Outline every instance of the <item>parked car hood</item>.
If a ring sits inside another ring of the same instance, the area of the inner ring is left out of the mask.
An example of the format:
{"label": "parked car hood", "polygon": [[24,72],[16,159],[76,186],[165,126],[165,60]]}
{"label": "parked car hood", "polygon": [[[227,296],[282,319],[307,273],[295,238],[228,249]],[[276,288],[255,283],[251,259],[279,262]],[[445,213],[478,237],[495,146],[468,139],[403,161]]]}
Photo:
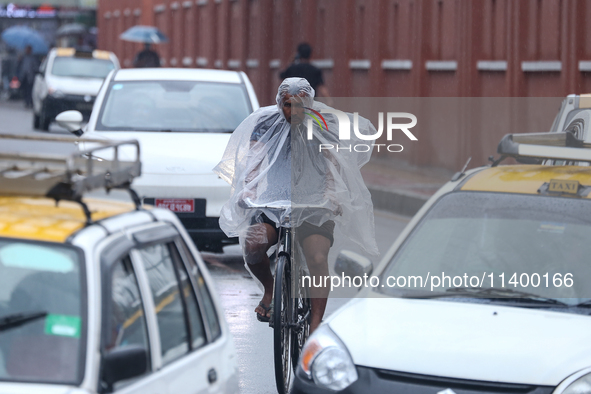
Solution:
{"label": "parked car hood", "polygon": [[[218,164],[222,157],[231,134],[227,133],[181,133],[159,132],[92,132],[83,134],[85,138],[102,138],[116,140],[126,140],[135,139],[140,143],[142,174],[166,174],[189,175],[212,174],[213,167]],[[121,153],[125,159],[135,158],[135,152],[131,149],[123,149]]]}
{"label": "parked car hood", "polygon": [[87,95],[96,96],[103,82],[103,78],[86,78],[64,77],[55,76],[47,76],[47,85],[53,89],[61,91],[66,94],[79,95]]}
{"label": "parked car hood", "polygon": [[426,300],[391,298],[359,298],[345,306],[330,319],[329,326],[345,343],[356,365],[395,371],[461,379],[554,386],[573,373],[591,365],[591,344],[588,340],[591,329],[591,317],[587,316],[544,310],[460,302],[455,302],[450,299]]}

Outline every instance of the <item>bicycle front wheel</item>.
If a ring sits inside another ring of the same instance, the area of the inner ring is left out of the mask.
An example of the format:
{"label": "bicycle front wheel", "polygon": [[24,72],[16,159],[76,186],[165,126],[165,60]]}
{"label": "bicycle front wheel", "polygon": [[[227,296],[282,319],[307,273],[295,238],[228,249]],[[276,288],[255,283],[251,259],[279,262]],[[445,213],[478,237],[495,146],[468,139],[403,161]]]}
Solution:
{"label": "bicycle front wheel", "polygon": [[293,268],[292,275],[292,289],[294,292],[292,300],[294,304],[295,315],[294,322],[291,333],[292,337],[291,351],[292,353],[292,363],[294,371],[295,372],[302,349],[309,335],[310,320],[311,308],[309,290],[304,284],[302,280],[304,272],[296,267]]}
{"label": "bicycle front wheel", "polygon": [[295,316],[294,307],[294,303],[291,296],[291,266],[289,256],[282,255],[277,259],[275,280],[273,314],[274,342],[274,355],[276,386],[279,394],[288,394],[292,383],[293,373],[291,362],[292,346],[292,328]]}

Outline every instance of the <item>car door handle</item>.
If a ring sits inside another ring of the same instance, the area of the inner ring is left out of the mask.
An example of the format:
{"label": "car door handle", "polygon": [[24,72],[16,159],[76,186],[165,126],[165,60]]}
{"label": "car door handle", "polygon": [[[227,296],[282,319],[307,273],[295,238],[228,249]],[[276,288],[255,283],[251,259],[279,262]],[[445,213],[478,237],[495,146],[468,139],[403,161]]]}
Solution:
{"label": "car door handle", "polygon": [[217,380],[217,374],[216,370],[212,368],[212,369],[209,370],[207,376],[209,383],[212,384],[216,382]]}

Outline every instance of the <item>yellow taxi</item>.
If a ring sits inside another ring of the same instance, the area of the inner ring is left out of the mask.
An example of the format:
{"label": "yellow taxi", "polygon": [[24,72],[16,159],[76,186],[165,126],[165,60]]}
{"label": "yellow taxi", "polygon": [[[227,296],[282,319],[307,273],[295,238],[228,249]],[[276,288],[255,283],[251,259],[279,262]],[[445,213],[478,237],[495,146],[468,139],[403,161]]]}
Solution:
{"label": "yellow taxi", "polygon": [[[234,345],[204,262],[181,223],[173,213],[163,209],[144,209],[129,184],[141,173],[138,142],[134,141],[110,142],[104,140],[93,149],[68,155],[56,155],[16,152],[0,152],[0,392],[21,393],[183,393],[206,392],[234,393],[238,391],[237,363]],[[122,189],[129,192],[133,203],[85,198],[86,193],[101,189]],[[0,146],[10,140],[24,146],[32,140],[45,143],[71,141],[67,138],[0,135]],[[119,160],[118,151],[128,145],[136,149],[136,161]],[[97,150],[110,152],[111,160],[93,158]]]}
{"label": "yellow taxi", "polygon": [[330,316],[310,337],[302,352],[294,383],[294,393],[484,393],[551,393],[558,394],[591,393],[591,345],[588,338],[591,327],[591,241],[591,168],[582,166],[500,165],[503,158],[557,160],[591,163],[591,149],[571,132],[551,133],[506,136],[498,146],[500,156],[493,164],[457,174],[422,207],[374,270],[369,261],[346,251],[337,258],[336,271],[344,286],[362,286],[359,296]]}

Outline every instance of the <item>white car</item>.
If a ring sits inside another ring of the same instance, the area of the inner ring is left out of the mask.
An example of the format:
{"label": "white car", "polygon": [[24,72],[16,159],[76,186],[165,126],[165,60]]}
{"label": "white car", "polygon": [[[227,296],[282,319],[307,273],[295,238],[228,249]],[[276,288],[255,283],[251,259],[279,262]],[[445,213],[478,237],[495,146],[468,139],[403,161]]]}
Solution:
{"label": "white car", "polygon": [[89,119],[95,99],[104,79],[111,71],[120,67],[119,62],[115,54],[111,52],[98,50],[87,51],[70,48],[55,48],[50,51],[41,65],[34,82],[32,94],[34,115],[34,128],[47,131],[51,123],[59,113],[69,110],[77,110],[82,113],[85,119]]}
{"label": "white car", "polygon": [[[460,394],[493,393],[572,394],[591,393],[591,345],[588,339],[591,328],[591,274],[589,234],[591,230],[591,169],[587,167],[528,165],[505,165],[480,168],[457,174],[424,205],[394,243],[372,275],[370,261],[350,252],[342,252],[337,261],[337,275],[330,279],[336,285],[363,287],[358,297],[330,316],[308,339],[297,367],[293,393],[399,393]],[[564,146],[565,137],[557,134],[555,140],[543,139],[545,133],[506,136],[499,145],[499,153],[506,156],[591,161],[591,150]]]}
{"label": "white car", "polygon": [[[129,180],[138,175],[141,167],[139,161],[98,161],[89,166],[90,160],[73,156],[60,157],[29,153],[24,160],[13,153],[0,153],[0,167],[12,169],[0,175],[0,393],[67,394],[119,393],[124,394],[201,394],[218,393],[235,394],[238,390],[238,371],[235,347],[205,264],[177,217],[168,210],[158,209],[143,210],[138,204],[86,198],[84,192],[109,186],[126,188]],[[36,141],[55,143],[55,138],[37,136]],[[110,144],[110,150],[123,148],[123,144]],[[38,177],[18,176],[34,172]],[[21,141],[21,147],[28,143],[30,139]]]}
{"label": "white car", "polygon": [[[172,210],[178,215],[200,250],[221,252],[224,245],[237,243],[237,239],[228,239],[218,224],[221,208],[230,197],[230,186],[211,171],[220,160],[231,134],[248,115],[259,107],[257,97],[247,75],[241,72],[201,69],[177,69],[155,68],[150,69],[123,69],[112,72],[107,78],[98,96],[89,122],[82,131],[82,138],[136,139],[140,142],[143,167],[142,176],[134,181],[133,186],[145,203]],[[80,114],[69,112],[58,116],[58,122],[73,131],[80,127]]]}

